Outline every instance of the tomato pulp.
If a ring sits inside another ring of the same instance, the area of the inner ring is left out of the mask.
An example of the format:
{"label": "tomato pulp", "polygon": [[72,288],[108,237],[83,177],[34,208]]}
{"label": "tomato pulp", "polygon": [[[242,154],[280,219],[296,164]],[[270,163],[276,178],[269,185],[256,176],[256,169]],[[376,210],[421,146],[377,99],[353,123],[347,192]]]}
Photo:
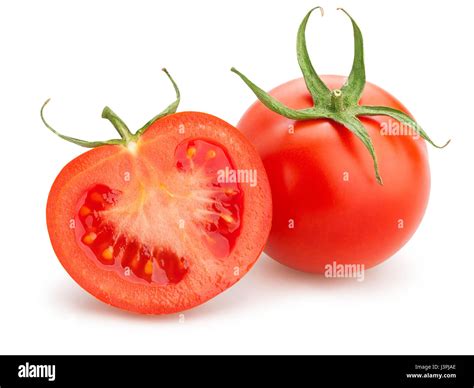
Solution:
{"label": "tomato pulp", "polygon": [[[53,184],[47,203],[47,223],[52,245],[63,266],[76,282],[93,295],[111,305],[139,313],[160,314],[181,311],[203,303],[226,289],[236,282],[251,268],[263,249],[271,224],[271,198],[268,181],[261,161],[255,149],[234,127],[211,115],[194,112],[172,114],[155,121],[139,138],[124,145],[118,144],[102,145],[81,155],[65,166]],[[222,171],[251,171],[258,179],[256,184],[236,179],[223,179]]]}

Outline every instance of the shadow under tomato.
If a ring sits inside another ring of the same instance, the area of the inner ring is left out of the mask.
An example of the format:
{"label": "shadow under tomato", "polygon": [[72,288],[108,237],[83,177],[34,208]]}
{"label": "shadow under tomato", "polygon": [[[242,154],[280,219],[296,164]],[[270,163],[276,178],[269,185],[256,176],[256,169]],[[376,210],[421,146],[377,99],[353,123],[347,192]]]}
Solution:
{"label": "shadow under tomato", "polygon": [[220,315],[244,309],[247,297],[243,297],[242,292],[247,293],[243,288],[252,287],[251,284],[244,285],[245,279],[241,279],[237,284],[205,303],[186,311],[165,315],[150,315],[140,314],[123,310],[100,301],[80,288],[79,286],[70,282],[66,285],[62,284],[57,286],[57,289],[52,292],[51,298],[58,307],[63,311],[72,315],[82,314],[105,318],[117,318],[135,321],[141,321],[166,322],[177,324],[192,319],[197,320],[215,315]]}
{"label": "shadow under tomato", "polygon": [[279,300],[291,298],[296,299],[304,293],[335,294],[348,292],[366,294],[373,296],[392,290],[403,292],[412,280],[409,258],[398,254],[378,266],[366,271],[363,281],[358,281],[354,278],[325,278],[324,275],[305,273],[287,267],[275,261],[263,254],[251,271],[232,287],[209,301],[192,309],[179,313],[157,316],[140,314],[128,312],[106,304],[96,299],[73,283],[59,285],[51,297],[61,310],[74,315],[78,314],[125,319],[133,321],[147,321],[177,324],[183,321],[199,321],[214,317],[237,314],[250,310],[265,308],[279,303]]}
{"label": "shadow under tomato", "polygon": [[285,266],[272,259],[264,254],[254,270],[247,276],[251,278],[252,283],[259,283],[274,290],[285,289],[285,290],[302,287],[317,290],[327,290],[344,288],[347,289],[359,289],[363,288],[383,290],[397,288],[403,289],[406,284],[411,282],[413,270],[409,267],[410,258],[399,253],[375,267],[369,269],[365,271],[363,280],[359,281],[355,278],[327,278],[322,274],[315,274],[302,272]]}
{"label": "shadow under tomato", "polygon": [[[56,291],[52,293],[52,298],[59,308],[66,313],[76,315],[90,315],[95,317],[108,318],[116,318],[132,320],[141,320],[143,321],[156,318],[158,316],[143,315],[119,309],[115,307],[102,302],[97,299],[83,290],[78,285],[70,283],[67,285],[61,284]],[[178,321],[178,314],[171,314],[173,315],[161,316],[160,318],[164,321]]]}

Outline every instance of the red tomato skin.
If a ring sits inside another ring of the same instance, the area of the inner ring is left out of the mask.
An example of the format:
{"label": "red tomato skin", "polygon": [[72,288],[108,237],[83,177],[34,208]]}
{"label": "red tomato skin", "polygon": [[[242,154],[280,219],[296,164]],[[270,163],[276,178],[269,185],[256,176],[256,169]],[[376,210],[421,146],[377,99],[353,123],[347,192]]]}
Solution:
{"label": "red tomato skin", "polygon": [[[327,264],[362,264],[367,268],[377,265],[397,252],[414,234],[424,215],[430,193],[430,174],[427,151],[424,140],[405,135],[393,136],[381,135],[381,124],[398,123],[392,119],[382,116],[360,118],[372,139],[378,160],[383,186],[376,182],[372,160],[365,146],[349,130],[329,120],[294,121],[274,113],[257,101],[245,113],[237,126],[255,145],[261,156],[270,181],[273,203],[273,224],[265,252],[274,259],[290,267],[307,272],[324,273]],[[296,79],[273,89],[270,94],[292,108],[300,109],[312,106],[312,100],[302,79]],[[387,92],[373,84],[367,83],[360,104],[389,106],[410,114],[403,105]],[[341,88],[346,79],[340,76],[322,76],[329,89]]]}

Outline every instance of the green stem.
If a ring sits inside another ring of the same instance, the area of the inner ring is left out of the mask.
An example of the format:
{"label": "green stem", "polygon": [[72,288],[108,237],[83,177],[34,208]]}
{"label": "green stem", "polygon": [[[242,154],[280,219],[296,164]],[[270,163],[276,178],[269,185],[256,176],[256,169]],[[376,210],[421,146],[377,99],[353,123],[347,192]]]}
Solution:
{"label": "green stem", "polygon": [[331,101],[332,107],[335,112],[341,112],[345,109],[344,104],[343,94],[341,90],[340,89],[336,89],[332,91],[331,96]]}
{"label": "green stem", "polygon": [[126,144],[136,139],[127,126],[120,117],[116,114],[107,106],[103,109],[102,118],[109,120],[125,142]]}

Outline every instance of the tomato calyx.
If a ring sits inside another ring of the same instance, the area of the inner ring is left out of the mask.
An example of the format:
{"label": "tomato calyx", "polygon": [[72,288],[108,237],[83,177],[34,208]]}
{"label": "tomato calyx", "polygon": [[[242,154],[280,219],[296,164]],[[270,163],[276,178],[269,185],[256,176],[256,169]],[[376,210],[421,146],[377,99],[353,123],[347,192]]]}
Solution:
{"label": "tomato calyx", "polygon": [[176,96],[176,99],[162,111],[151,119],[137,131],[133,134],[120,117],[116,114],[107,106],[103,109],[102,118],[109,120],[120,135],[120,139],[113,139],[102,141],[88,141],[64,135],[57,131],[48,123],[44,117],[44,109],[51,99],[47,99],[40,110],[41,119],[46,127],[62,139],[75,144],[88,148],[94,148],[105,145],[119,145],[128,146],[133,145],[154,122],[163,117],[176,113],[180,102],[180,92],[176,83],[167,70],[164,67],[162,70],[171,82],[174,88]]}
{"label": "tomato calyx", "polygon": [[354,20],[343,8],[337,8],[348,16],[352,24],[354,39],[354,57],[351,71],[344,85],[339,89],[330,90],[317,73],[312,64],[307,50],[305,34],[306,26],[310,16],[314,10],[319,9],[322,17],[324,13],[322,7],[315,7],[308,12],[299,27],[297,37],[297,59],[308,90],[313,100],[313,106],[305,109],[293,109],[280,102],[255,84],[237,69],[230,69],[240,77],[266,107],[274,112],[290,119],[298,121],[320,119],[328,119],[341,124],[361,140],[369,152],[373,161],[376,180],[379,184],[383,184],[382,179],[379,173],[377,158],[372,141],[366,129],[358,117],[363,116],[376,116],[381,115],[388,116],[409,127],[436,148],[444,148],[450,141],[441,146],[435,144],[417,122],[405,113],[399,110],[384,106],[378,106],[358,105],[366,82],[362,33]]}

